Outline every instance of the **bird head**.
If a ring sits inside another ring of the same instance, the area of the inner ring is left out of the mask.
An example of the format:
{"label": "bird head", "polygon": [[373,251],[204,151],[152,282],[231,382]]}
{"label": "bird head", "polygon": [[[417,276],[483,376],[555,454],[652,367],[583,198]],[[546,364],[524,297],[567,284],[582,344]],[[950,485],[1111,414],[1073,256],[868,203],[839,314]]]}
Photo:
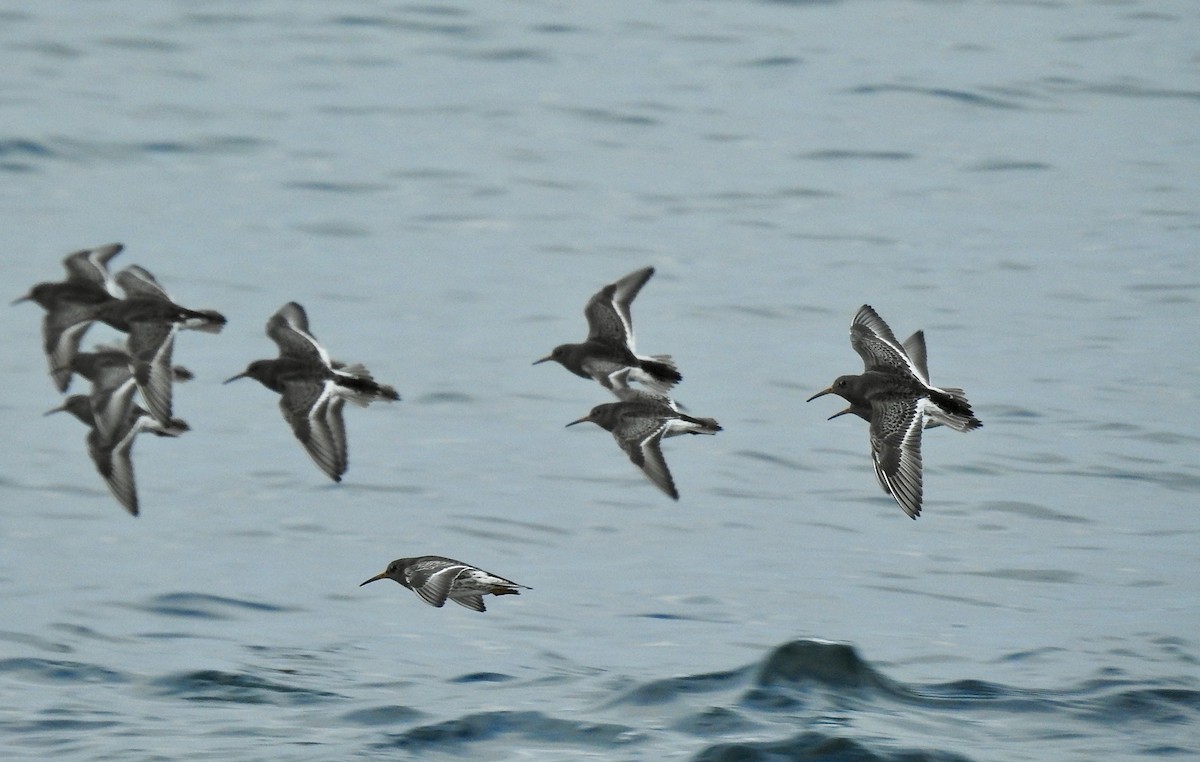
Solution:
{"label": "bird head", "polygon": [[252,378],[268,386],[267,380],[273,361],[269,360],[256,360],[248,365],[244,371],[234,376],[227,379],[222,383],[226,384],[242,378]]}
{"label": "bird head", "polygon": [[533,365],[540,364],[549,361],[554,361],[562,363],[572,345],[563,344],[554,348],[550,354],[534,362]]}
{"label": "bird head", "polygon": [[384,571],[359,584],[360,587],[375,581],[383,579],[392,579],[399,582],[402,577],[403,567],[401,562],[398,560],[390,563]]}

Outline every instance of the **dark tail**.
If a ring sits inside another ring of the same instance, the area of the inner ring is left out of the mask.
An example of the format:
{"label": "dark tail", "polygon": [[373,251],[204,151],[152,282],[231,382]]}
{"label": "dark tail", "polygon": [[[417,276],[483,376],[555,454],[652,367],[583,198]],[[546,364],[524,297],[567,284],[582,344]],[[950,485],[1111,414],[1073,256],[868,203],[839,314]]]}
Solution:
{"label": "dark tail", "polygon": [[352,402],[363,407],[371,402],[380,399],[391,401],[398,401],[401,397],[393,387],[376,382],[363,365],[359,364],[353,364],[340,367],[335,373],[337,385],[351,393],[346,397]]}
{"label": "dark tail", "polygon": [[707,417],[696,417],[677,411],[678,418],[694,427],[676,433],[701,434],[712,435],[723,430],[723,429],[715,419]]}
{"label": "dark tail", "polygon": [[682,381],[682,376],[676,368],[669,355],[658,355],[650,359],[639,358],[639,366],[641,370],[650,376],[661,385],[668,388]]}
{"label": "dark tail", "polygon": [[221,313],[211,310],[193,310],[180,308],[185,320],[183,327],[190,329],[213,333],[219,333],[228,321]]}
{"label": "dark tail", "polygon": [[937,422],[963,432],[980,428],[983,424],[975,415],[962,390],[958,389],[944,390],[930,389],[929,399],[937,408],[928,411],[929,417]]}

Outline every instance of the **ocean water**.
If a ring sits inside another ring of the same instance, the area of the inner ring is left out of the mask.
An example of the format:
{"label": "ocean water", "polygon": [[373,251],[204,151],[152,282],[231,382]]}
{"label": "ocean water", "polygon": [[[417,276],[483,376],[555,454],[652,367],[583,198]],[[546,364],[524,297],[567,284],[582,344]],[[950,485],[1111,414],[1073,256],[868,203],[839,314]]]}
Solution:
{"label": "ocean water", "polygon": [[[143,516],[127,517],[92,470],[77,421],[41,413],[62,402],[46,377],[38,308],[17,304],[0,323],[0,428],[0,757],[7,759],[947,760],[1188,759],[1200,756],[1200,463],[1196,337],[1200,335],[1200,10],[1185,0],[1106,2],[339,2],[0,3],[0,195],[3,279],[11,299],[59,273],[66,252],[115,240],[127,245],[114,265],[143,264],[186,306],[220,309],[230,320],[221,335],[182,334],[174,353],[198,378],[176,389],[175,410],[193,429],[179,440],[139,439],[134,452]],[[655,490],[596,426],[562,427],[606,399],[600,388],[536,358],[584,335],[583,304],[598,287],[646,264],[658,269],[633,306],[640,352],[673,354],[684,376],[676,398],[726,427],[718,436],[671,439],[664,448],[682,496],[675,504]],[[850,318],[870,302],[901,336],[925,329],[934,383],[965,387],[985,428],[967,435],[936,428],[925,436],[925,513],[910,522],[873,481],[864,423],[809,395],[862,366],[846,340]],[[405,399],[347,413],[351,466],[343,484],[330,484],[295,443],[272,394],[253,382],[220,383],[276,348],[262,332],[267,316],[296,299],[335,358],[363,362]],[[357,587],[393,558],[431,553],[461,558],[534,588],[490,603],[488,613],[433,608],[388,581]],[[97,326],[84,345],[116,337]]]}

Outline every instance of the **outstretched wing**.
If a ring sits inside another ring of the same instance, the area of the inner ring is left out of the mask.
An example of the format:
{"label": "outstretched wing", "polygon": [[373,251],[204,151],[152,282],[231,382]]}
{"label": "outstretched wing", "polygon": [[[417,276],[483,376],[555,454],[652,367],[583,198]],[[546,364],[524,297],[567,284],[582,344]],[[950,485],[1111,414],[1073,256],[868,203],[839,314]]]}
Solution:
{"label": "outstretched wing", "polygon": [[294,302],[289,302],[274,314],[266,323],[266,334],[278,345],[281,355],[312,361],[320,362],[326,366],[331,366],[330,358],[309,331],[307,316],[302,306]]}
{"label": "outstretched wing", "polygon": [[899,372],[914,376],[928,385],[925,379],[887,325],[869,305],[862,305],[851,324],[850,337],[852,346],[864,361],[865,371]]}
{"label": "outstretched wing", "polygon": [[43,331],[44,349],[52,377],[59,391],[67,391],[72,373],[70,366],[72,360],[78,352],[80,344],[84,335],[93,322],[91,309],[85,305],[64,302],[47,312],[43,319]]}
{"label": "outstretched wing", "polygon": [[629,274],[615,282],[604,287],[591,298],[585,308],[585,313],[589,326],[589,340],[596,339],[616,342],[626,346],[633,352],[635,343],[630,308],[632,302],[642,287],[654,273],[654,268],[648,267]]}
{"label": "outstretched wing", "polygon": [[661,449],[661,441],[668,428],[668,421],[662,418],[641,417],[634,419],[635,423],[624,423],[614,431],[614,437],[633,463],[638,466],[652,483],[673,499],[678,500],[678,493]]}
{"label": "outstretched wing", "polygon": [[92,283],[106,290],[109,277],[107,266],[108,262],[123,249],[123,244],[115,243],[90,249],[81,250],[68,255],[63,262],[65,268],[68,274],[68,280],[73,280]]}
{"label": "outstretched wing", "polygon": [[98,431],[93,431],[88,438],[89,452],[99,472],[112,494],[131,515],[135,516],[139,515],[139,508],[131,454],[132,445],[139,428],[133,425],[127,427],[121,432],[120,439],[111,442],[104,440]]}
{"label": "outstretched wing", "polygon": [[125,293],[127,298],[146,297],[167,301],[171,301],[169,296],[165,290],[157,281],[151,273],[136,264],[122,269],[116,276],[116,281]]}
{"label": "outstretched wing", "polygon": [[325,407],[325,425],[330,437],[334,453],[339,457],[335,465],[339,474],[344,474],[348,467],[348,447],[343,412],[345,400],[342,396],[334,394]]}
{"label": "outstretched wing", "polygon": [[177,324],[160,321],[137,321],[130,324],[128,346],[134,377],[148,409],[155,419],[165,425],[171,421],[174,375],[171,362],[175,332],[179,329]]}
{"label": "outstretched wing", "polygon": [[322,383],[302,381],[285,382],[279,405],[284,417],[291,426],[296,437],[321,470],[336,482],[341,480],[346,461],[345,451],[339,449],[338,441],[328,424],[327,409],[333,398],[333,384],[329,381]]}
{"label": "outstretched wing", "polygon": [[920,515],[923,493],[921,438],[924,420],[923,408],[927,401],[920,399],[894,397],[896,398],[873,400],[870,433],[874,470],[881,487],[894,498],[907,515],[914,519]]}

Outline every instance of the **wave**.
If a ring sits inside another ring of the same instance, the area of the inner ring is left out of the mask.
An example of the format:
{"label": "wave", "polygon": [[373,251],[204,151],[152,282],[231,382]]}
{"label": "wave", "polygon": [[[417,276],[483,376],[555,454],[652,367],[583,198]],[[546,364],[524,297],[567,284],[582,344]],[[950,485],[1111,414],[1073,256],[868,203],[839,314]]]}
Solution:
{"label": "wave", "polygon": [[[51,745],[60,750],[149,731],[143,717],[119,714],[82,696],[132,694],[160,707],[224,705],[237,714],[224,714],[219,736],[237,758],[237,717],[252,718],[238,707],[269,706],[297,736],[322,745],[331,729],[344,745],[319,758],[344,758],[384,752],[412,760],[439,754],[472,759],[628,759],[685,758],[700,762],[777,762],[781,760],[831,760],[861,762],[962,762],[1003,749],[1009,758],[1085,758],[1141,754],[1184,756],[1200,751],[1193,729],[1200,724],[1200,688],[1186,677],[1151,680],[1126,679],[1116,667],[1101,668],[1100,676],[1072,686],[1026,688],[973,678],[927,683],[898,681],[847,643],[798,638],[769,649],[753,662],[728,670],[637,680],[622,679],[600,670],[574,670],[552,681],[492,671],[470,672],[436,682],[367,680],[317,659],[305,668],[260,666],[237,669],[199,669],[154,676],[122,673],[80,660],[17,658],[0,660],[0,683],[59,685],[63,690],[63,704],[0,723],[28,746]],[[1046,656],[1046,648],[1011,654],[1000,661],[1017,664]],[[372,706],[360,701],[363,690],[392,699]],[[305,736],[314,715],[324,718],[317,736]],[[565,688],[568,697],[591,696],[581,703],[554,692]],[[1181,644],[1161,643],[1171,652]]]}
{"label": "wave", "polygon": [[558,746],[587,747],[610,749],[631,744],[643,736],[634,727],[618,724],[558,719],[535,711],[493,711],[479,713],[448,721],[416,727],[392,736],[388,741],[378,744],[378,748],[391,748],[412,751],[436,750],[447,751],[449,747],[500,739],[517,739]]}
{"label": "wave", "polygon": [[171,593],[156,596],[143,603],[133,605],[136,609],[159,615],[177,617],[219,620],[232,618],[234,612],[256,612],[275,613],[291,611],[288,607],[199,593]]}
{"label": "wave", "polygon": [[[1161,684],[1105,679],[1063,689],[1020,688],[977,679],[911,685],[893,679],[863,658],[852,645],[803,638],[777,646],[757,662],[738,669],[648,681],[627,689],[603,707],[608,710],[659,708],[659,712],[681,709],[686,711],[670,725],[675,732],[713,742],[692,758],[698,762],[774,760],[970,760],[971,744],[958,741],[964,723],[990,727],[1021,726],[1047,744],[1094,736],[1115,725],[1178,728],[1182,731],[1200,721],[1200,690],[1189,684]],[[1185,744],[1167,742],[1156,748],[1171,751],[1187,748]]]}
{"label": "wave", "polygon": [[338,694],[327,691],[310,689],[264,678],[251,673],[216,670],[198,670],[158,678],[150,682],[150,692],[157,697],[181,698],[190,701],[221,702],[248,704],[304,705],[337,698]]}

